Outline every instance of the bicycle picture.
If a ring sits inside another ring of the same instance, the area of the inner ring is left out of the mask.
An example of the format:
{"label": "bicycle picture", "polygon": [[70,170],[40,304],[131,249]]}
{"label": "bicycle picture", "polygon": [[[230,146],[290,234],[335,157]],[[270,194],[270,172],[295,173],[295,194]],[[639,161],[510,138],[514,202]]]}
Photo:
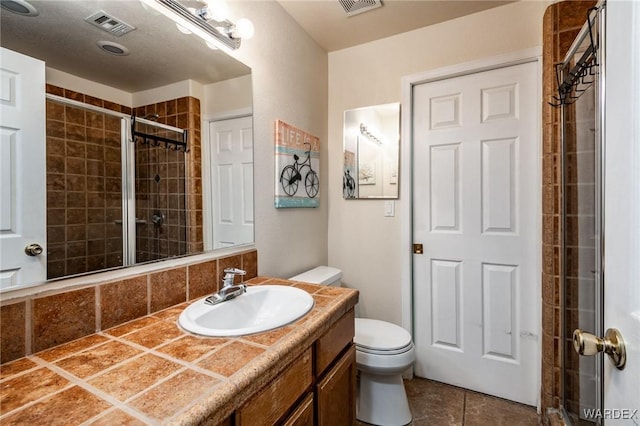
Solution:
{"label": "bicycle picture", "polygon": [[313,198],[318,194],[319,188],[319,179],[316,171],[314,171],[311,165],[311,144],[305,141],[305,145],[308,145],[309,149],[305,152],[306,158],[303,162],[299,162],[300,158],[297,154],[293,154],[294,163],[285,166],[280,175],[280,182],[285,193],[289,196],[293,196],[297,193],[299,184],[302,181],[304,172],[304,184],[306,193],[309,198]]}
{"label": "bicycle picture", "polygon": [[343,177],[343,198],[355,198],[355,190],[356,184],[355,179],[351,175],[349,169],[345,169]]}
{"label": "bicycle picture", "polygon": [[275,191],[274,204],[275,208],[315,208],[319,206],[321,197],[320,190],[320,141],[318,137],[280,120],[276,120],[275,127],[275,170],[274,177]]}

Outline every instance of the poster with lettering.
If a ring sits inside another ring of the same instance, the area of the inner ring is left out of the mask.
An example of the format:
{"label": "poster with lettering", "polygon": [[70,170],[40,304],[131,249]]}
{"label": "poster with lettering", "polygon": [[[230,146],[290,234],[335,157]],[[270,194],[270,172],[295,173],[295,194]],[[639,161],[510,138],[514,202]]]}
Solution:
{"label": "poster with lettering", "polygon": [[278,119],[275,124],[275,157],[276,165],[275,188],[275,208],[318,207],[320,201],[319,190],[320,144],[319,138],[297,128]]}

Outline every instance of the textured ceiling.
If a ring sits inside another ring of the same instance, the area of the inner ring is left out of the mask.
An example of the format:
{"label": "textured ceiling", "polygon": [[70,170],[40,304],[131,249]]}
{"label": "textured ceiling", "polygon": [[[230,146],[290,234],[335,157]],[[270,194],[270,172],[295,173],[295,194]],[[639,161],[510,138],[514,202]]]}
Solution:
{"label": "textured ceiling", "polygon": [[[209,49],[202,40],[193,35],[183,35],[166,17],[145,9],[138,0],[106,0],[42,1],[28,0],[39,11],[39,15],[34,17],[21,16],[2,9],[0,16],[0,42],[3,47],[43,60],[50,67],[132,93],[190,79],[206,84],[250,73],[250,69],[221,51]],[[134,31],[119,37],[106,32],[87,23],[84,19],[101,10],[135,27]],[[95,43],[101,40],[116,42],[128,48],[131,53],[127,56],[115,56],[102,51]]]}
{"label": "textured ceiling", "polygon": [[338,0],[278,0],[282,6],[305,30],[317,43],[327,51],[334,51],[438,23],[506,4],[512,1],[453,0],[382,0],[384,6],[348,18]]}
{"label": "textured ceiling", "polygon": [[[41,59],[50,67],[132,93],[188,79],[206,84],[250,73],[250,69],[220,51],[211,50],[193,35],[183,35],[167,18],[145,9],[138,0],[28,0],[40,13],[35,17],[24,17],[3,10],[0,14],[0,44],[4,47]],[[383,0],[383,7],[348,18],[337,0],[278,0],[284,9],[327,51],[337,50],[451,19],[505,4],[509,1],[487,1]],[[101,10],[137,28],[119,38],[85,22],[85,18]],[[114,41],[130,49],[130,55],[121,57],[108,54],[98,48],[96,43],[101,40]]]}

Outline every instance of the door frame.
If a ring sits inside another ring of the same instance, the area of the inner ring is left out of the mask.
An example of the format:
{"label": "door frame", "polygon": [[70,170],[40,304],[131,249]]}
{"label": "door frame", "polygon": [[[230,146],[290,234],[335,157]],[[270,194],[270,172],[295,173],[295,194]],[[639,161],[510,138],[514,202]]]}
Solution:
{"label": "door frame", "polygon": [[[449,66],[405,76],[401,80],[401,165],[401,178],[400,199],[404,201],[400,216],[401,228],[401,246],[407,248],[401,252],[401,286],[402,326],[414,334],[413,283],[413,255],[411,249],[413,242],[413,160],[412,141],[413,87],[419,85],[526,63],[536,62],[538,71],[537,98],[542,103],[542,47],[536,47]],[[536,196],[536,209],[539,213],[536,223],[536,243],[538,247],[535,263],[536,273],[541,277],[542,265],[542,206],[541,202],[542,192],[541,170],[542,166],[542,110],[541,103],[537,115],[538,128],[537,143],[537,157],[536,178],[538,182]],[[537,328],[538,372],[536,386],[539,390],[541,382],[541,371],[542,325],[540,320],[541,314],[541,280],[536,280],[536,294],[540,296],[536,300]],[[538,409],[540,409],[540,400],[538,396]]]}

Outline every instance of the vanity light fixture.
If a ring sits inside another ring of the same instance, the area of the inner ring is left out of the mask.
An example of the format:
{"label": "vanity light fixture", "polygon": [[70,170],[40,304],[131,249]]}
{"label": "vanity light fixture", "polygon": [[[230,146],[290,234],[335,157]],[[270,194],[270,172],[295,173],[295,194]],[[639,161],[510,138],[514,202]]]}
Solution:
{"label": "vanity light fixture", "polygon": [[235,24],[226,18],[226,8],[223,12],[223,6],[217,5],[217,13],[215,3],[209,4],[199,9],[188,8],[184,6],[176,0],[140,0],[145,4],[152,7],[156,10],[174,20],[180,31],[184,33],[191,32],[201,37],[209,44],[213,43],[234,50],[238,49],[241,43],[241,39],[248,39],[252,37],[254,32],[253,24],[247,19],[241,19]]}
{"label": "vanity light fixture", "polygon": [[364,123],[360,123],[360,133],[379,145],[383,145],[383,141],[378,137],[370,130],[367,127]]}

